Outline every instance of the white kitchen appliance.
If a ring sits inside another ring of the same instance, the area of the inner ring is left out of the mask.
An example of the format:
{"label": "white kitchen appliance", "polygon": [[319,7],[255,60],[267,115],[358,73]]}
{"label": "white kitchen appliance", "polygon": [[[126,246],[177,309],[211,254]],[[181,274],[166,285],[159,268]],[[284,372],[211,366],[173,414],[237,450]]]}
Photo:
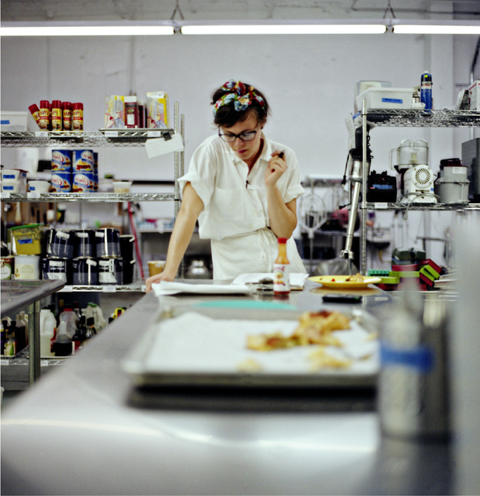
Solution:
{"label": "white kitchen appliance", "polygon": [[438,203],[434,194],[434,175],[430,168],[424,164],[412,166],[403,173],[403,185],[404,183],[403,195],[401,201],[403,203]]}

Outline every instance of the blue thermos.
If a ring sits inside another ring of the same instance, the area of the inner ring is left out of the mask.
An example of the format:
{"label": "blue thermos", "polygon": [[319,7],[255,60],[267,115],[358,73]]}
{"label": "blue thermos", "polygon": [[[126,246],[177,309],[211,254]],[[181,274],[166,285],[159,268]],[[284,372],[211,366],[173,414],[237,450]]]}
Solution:
{"label": "blue thermos", "polygon": [[432,110],[432,78],[431,73],[425,72],[421,75],[420,96],[420,101],[425,104],[425,110],[427,111]]}

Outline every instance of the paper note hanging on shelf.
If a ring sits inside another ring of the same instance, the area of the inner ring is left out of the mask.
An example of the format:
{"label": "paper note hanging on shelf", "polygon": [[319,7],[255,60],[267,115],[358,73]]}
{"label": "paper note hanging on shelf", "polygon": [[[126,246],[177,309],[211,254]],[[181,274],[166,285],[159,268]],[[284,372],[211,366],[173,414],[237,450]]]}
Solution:
{"label": "paper note hanging on shelf", "polygon": [[[159,138],[147,139],[145,143],[145,147],[147,152],[148,158],[151,158],[173,152],[178,152],[184,150],[184,146],[182,136],[179,134],[175,133],[173,134],[168,134],[168,136],[163,135]],[[170,136],[170,139],[167,138]]]}

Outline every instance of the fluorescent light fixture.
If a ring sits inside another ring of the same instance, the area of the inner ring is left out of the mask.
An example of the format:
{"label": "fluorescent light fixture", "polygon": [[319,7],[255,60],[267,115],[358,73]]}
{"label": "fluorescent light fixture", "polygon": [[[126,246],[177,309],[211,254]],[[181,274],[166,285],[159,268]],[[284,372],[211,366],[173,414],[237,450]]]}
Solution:
{"label": "fluorescent light fixture", "polygon": [[297,34],[380,34],[386,33],[386,28],[385,24],[361,24],[357,23],[351,24],[296,24],[283,24],[205,24],[201,25],[186,24],[182,25],[181,30],[182,34],[187,35],[274,35]]}
{"label": "fluorescent light fixture", "polygon": [[393,32],[396,34],[422,34],[467,35],[480,35],[480,23],[476,22],[465,22],[445,21],[441,23],[435,22],[421,21],[417,23],[410,21],[398,21],[394,20],[393,25]]}
{"label": "fluorescent light fixture", "polygon": [[0,30],[1,36],[19,36],[23,37],[28,36],[143,36],[174,35],[174,25],[161,25],[143,24],[135,25],[131,24],[125,25],[93,25],[87,24],[81,25],[77,24],[73,25],[34,25],[12,26],[3,24]]}

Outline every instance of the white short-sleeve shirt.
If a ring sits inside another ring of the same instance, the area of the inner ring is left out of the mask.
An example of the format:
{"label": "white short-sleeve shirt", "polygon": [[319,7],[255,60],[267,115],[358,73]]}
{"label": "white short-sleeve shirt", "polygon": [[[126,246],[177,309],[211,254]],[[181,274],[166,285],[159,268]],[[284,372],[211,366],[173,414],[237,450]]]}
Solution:
{"label": "white short-sleeve shirt", "polygon": [[[195,151],[190,162],[188,172],[178,180],[182,191],[189,181],[204,204],[204,208],[199,217],[199,238],[212,239],[212,254],[214,265],[214,279],[227,279],[245,272],[269,272],[273,269],[272,260],[277,250],[276,238],[270,230],[265,183],[265,171],[273,151],[283,151],[288,170],[279,178],[277,184],[285,204],[299,197],[304,191],[300,181],[300,173],[298,161],[293,150],[279,143],[273,142],[262,135],[264,142],[261,155],[249,173],[247,164],[236,155],[229,145],[216,136],[208,137]],[[245,255],[245,263],[252,260],[252,249],[257,253],[256,259],[265,259],[256,270],[244,270],[248,267],[241,262],[245,249],[251,251],[250,255]],[[290,240],[290,256],[301,263],[294,241]],[[230,254],[233,248],[236,252],[234,259],[228,260]],[[303,265],[293,270],[304,272]]]}

